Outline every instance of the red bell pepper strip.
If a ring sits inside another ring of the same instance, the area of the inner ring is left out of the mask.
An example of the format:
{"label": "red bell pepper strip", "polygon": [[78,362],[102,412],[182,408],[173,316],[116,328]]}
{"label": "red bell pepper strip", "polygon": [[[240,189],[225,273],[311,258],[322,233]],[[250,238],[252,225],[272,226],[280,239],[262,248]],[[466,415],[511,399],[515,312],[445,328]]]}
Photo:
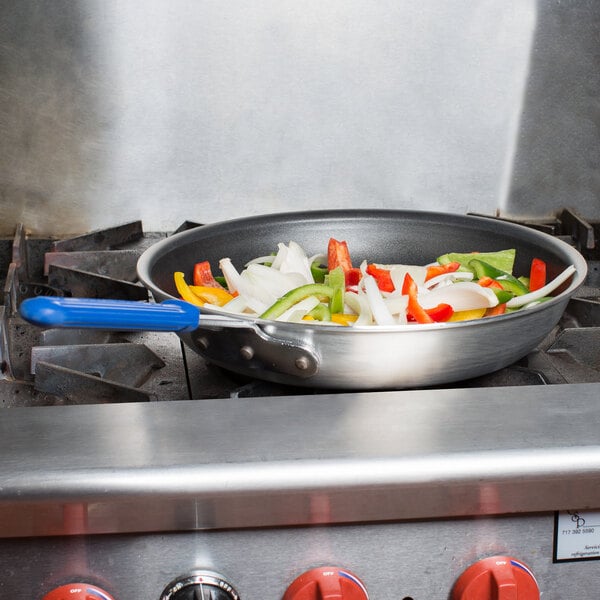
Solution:
{"label": "red bell pepper strip", "polygon": [[207,260],[194,264],[193,277],[193,282],[195,286],[213,287],[216,288],[224,289],[222,285],[218,283],[212,274],[210,263]]}
{"label": "red bell pepper strip", "polygon": [[492,278],[488,276],[485,276],[480,278],[477,282],[480,286],[498,289],[503,289],[502,285],[499,282]]}
{"label": "red bell pepper strip", "polygon": [[439,303],[436,307],[429,309],[425,309],[425,312],[436,322],[444,322],[449,320],[454,313],[454,311],[451,305],[444,303]]}
{"label": "red bell pepper strip", "polygon": [[459,262],[450,262],[443,265],[432,265],[428,266],[426,271],[425,282],[437,276],[457,271],[461,266]]}
{"label": "red bell pepper strip", "polygon": [[538,258],[533,258],[531,264],[530,270],[529,291],[535,291],[543,287],[546,283],[546,263],[542,260]]}
{"label": "red bell pepper strip", "polygon": [[330,238],[328,245],[328,270],[330,271],[340,266],[344,272],[346,287],[350,286],[357,285],[361,276],[360,269],[353,267],[346,241],[340,241]]}
{"label": "red bell pepper strip", "polygon": [[366,269],[368,274],[374,277],[378,286],[381,291],[389,292],[393,292],[395,288],[391,277],[390,270],[376,267],[375,264],[369,264]]}
{"label": "red bell pepper strip", "polygon": [[496,307],[489,308],[487,309],[484,315],[485,317],[496,316],[504,314],[506,311],[506,303],[502,303],[495,306]]}
{"label": "red bell pepper strip", "polygon": [[417,297],[417,285],[409,273],[406,273],[403,283],[402,290],[402,295],[408,295],[407,316],[413,319],[418,323],[424,324],[427,323],[433,323],[434,319],[428,314],[418,302]]}

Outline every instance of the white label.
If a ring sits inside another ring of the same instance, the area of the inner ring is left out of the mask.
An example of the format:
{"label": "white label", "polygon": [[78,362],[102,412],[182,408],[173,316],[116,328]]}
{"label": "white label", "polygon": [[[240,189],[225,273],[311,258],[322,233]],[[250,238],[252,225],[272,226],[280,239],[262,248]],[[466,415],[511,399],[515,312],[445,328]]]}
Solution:
{"label": "white label", "polygon": [[600,558],[600,511],[577,511],[573,510],[558,512],[555,535],[556,539],[556,560],[577,560],[595,558]]}

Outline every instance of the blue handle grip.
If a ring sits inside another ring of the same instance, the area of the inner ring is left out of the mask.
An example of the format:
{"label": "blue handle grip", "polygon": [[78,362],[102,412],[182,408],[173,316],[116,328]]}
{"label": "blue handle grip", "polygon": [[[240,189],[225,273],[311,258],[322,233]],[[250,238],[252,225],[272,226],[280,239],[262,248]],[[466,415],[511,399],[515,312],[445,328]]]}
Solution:
{"label": "blue handle grip", "polygon": [[124,300],[112,300],[81,298],[68,298],[45,296],[25,299],[20,306],[20,314],[26,320],[40,327],[61,328],[94,328],[129,331],[135,330],[180,332],[194,330],[198,326],[200,315],[198,307],[180,300],[168,300],[158,304]]}

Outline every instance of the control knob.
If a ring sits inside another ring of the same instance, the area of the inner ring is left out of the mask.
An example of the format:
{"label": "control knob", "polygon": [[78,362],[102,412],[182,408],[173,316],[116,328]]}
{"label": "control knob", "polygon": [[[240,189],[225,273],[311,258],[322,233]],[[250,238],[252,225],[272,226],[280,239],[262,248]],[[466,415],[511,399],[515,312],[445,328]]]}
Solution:
{"label": "control knob", "polygon": [[499,600],[540,600],[540,593],[535,577],[527,565],[511,556],[493,556],[481,560],[473,564],[465,570],[456,582],[452,592],[451,600],[488,600],[492,598]]}
{"label": "control knob", "polygon": [[114,600],[112,596],[107,592],[96,586],[85,583],[70,583],[59,587],[52,590],[45,595],[42,600]]}
{"label": "control knob", "polygon": [[368,594],[364,585],[358,577],[349,571],[335,567],[328,567],[313,568],[302,574],[293,581],[284,594],[283,600],[368,600]]}
{"label": "control knob", "polygon": [[165,588],[159,600],[240,600],[240,596],[235,589],[224,577],[217,573],[212,571],[196,571],[173,581]]}

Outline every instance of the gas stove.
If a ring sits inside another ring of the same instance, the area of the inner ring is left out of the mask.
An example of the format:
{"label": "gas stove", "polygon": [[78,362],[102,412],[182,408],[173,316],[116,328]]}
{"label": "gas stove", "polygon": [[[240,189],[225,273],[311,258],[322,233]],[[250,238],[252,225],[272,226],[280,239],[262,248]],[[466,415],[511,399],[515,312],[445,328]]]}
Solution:
{"label": "gas stove", "polygon": [[[18,227],[14,240],[4,240],[0,265],[6,274],[2,312],[3,370],[1,401],[4,406],[15,406],[173,400],[308,394],[318,394],[332,391],[297,387],[242,377],[208,363],[181,343],[175,335],[149,332],[129,333],[92,330],[41,330],[18,317],[18,306],[23,299],[38,295],[51,295],[119,299],[152,300],[145,288],[136,282],[135,265],[142,252],[167,234],[144,232],[142,223],[138,221],[72,238],[55,240],[28,238],[22,225]],[[577,248],[588,261],[588,277],[585,284],[570,302],[562,320],[538,348],[517,363],[493,373],[443,387],[487,387],[600,382],[600,250],[597,245],[599,224],[588,222],[570,210],[562,209],[555,219],[520,223],[561,238]],[[202,225],[186,221],[176,232]]]}
{"label": "gas stove", "polygon": [[[142,252],[166,234],[145,232],[140,221],[67,239],[35,239],[20,225],[12,238],[0,241],[0,265],[4,280],[1,339],[0,426],[0,549],[3,560],[2,597],[54,600],[73,598],[293,600],[325,597],[418,600],[512,597],[554,600],[595,598],[600,568],[600,478],[600,225],[564,208],[552,219],[522,222],[574,244],[588,261],[589,277],[570,302],[561,321],[544,342],[517,363],[490,375],[435,388],[354,393],[292,387],[240,377],[210,364],[186,348],[174,334],[114,332],[91,330],[39,330],[18,317],[20,301],[37,294],[151,300],[135,279],[135,263]],[[179,230],[202,225],[185,221]]]}

